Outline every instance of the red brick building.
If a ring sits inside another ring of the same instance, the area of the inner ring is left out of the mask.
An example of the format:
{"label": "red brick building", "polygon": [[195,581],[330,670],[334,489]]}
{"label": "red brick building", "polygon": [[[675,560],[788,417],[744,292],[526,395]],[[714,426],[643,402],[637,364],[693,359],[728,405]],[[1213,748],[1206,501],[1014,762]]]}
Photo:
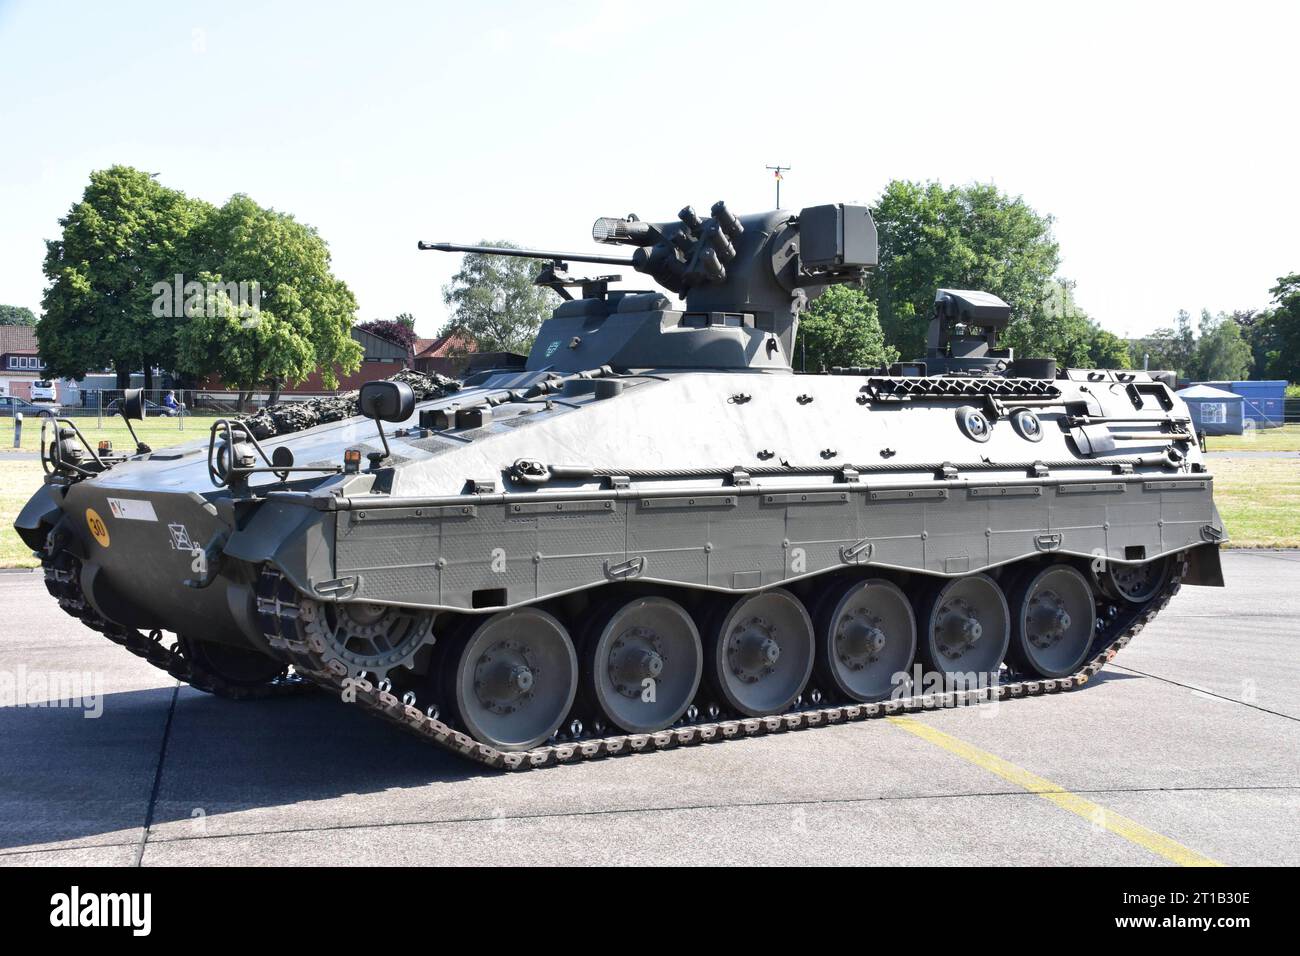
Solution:
{"label": "red brick building", "polygon": [[476,371],[491,368],[522,368],[526,357],[512,352],[480,352],[473,338],[462,333],[451,333],[434,339],[417,339],[415,351],[415,370],[427,373],[438,373],[455,378],[461,378]]}
{"label": "red brick building", "polygon": [[17,325],[13,326],[0,326],[0,393],[30,399],[32,382],[44,378],[44,364],[40,359],[36,331],[33,326]]}
{"label": "red brick building", "polygon": [[469,359],[470,353],[476,352],[476,345],[472,337],[453,332],[436,338],[421,338],[416,340],[414,363],[415,370],[426,373],[438,373],[457,378]]}

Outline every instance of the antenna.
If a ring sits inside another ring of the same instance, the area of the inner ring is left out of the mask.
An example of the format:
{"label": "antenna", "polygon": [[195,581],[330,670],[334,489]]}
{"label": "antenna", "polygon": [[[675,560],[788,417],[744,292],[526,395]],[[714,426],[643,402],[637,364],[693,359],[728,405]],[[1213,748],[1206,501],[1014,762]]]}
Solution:
{"label": "antenna", "polygon": [[791,169],[791,166],[771,165],[767,165],[765,168],[774,172],[774,176],[776,187],[776,208],[780,210],[780,189],[783,178],[782,173]]}

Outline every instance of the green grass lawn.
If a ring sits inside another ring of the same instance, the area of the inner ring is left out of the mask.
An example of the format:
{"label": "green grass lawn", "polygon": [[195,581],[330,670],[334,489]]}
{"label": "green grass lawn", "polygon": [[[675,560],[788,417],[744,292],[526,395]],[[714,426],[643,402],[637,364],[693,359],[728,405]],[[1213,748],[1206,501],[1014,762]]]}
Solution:
{"label": "green grass lawn", "polygon": [[1206,450],[1215,452],[1224,451],[1300,451],[1300,424],[1292,424],[1276,428],[1264,428],[1252,429],[1242,436],[1206,436]]}
{"label": "green grass lawn", "polygon": [[1300,460],[1280,458],[1215,458],[1207,462],[1215,478],[1215,498],[1234,547],[1290,548],[1300,547]]}
{"label": "green grass lawn", "polygon": [[[211,416],[186,416],[182,418],[151,418],[133,423],[138,437],[155,450],[170,446],[207,438],[212,422],[217,420]],[[130,435],[123,420],[117,416],[104,416],[102,427],[96,416],[71,418],[93,448],[103,439],[112,440],[115,450],[133,450]],[[40,421],[28,416],[23,422],[20,448],[35,455],[39,452]],[[0,420],[0,447],[8,449],[13,447],[13,420],[6,418]]]}
{"label": "green grass lawn", "polygon": [[[43,476],[39,455],[40,423],[34,417],[24,420],[21,438],[21,452],[0,458],[0,567],[33,567],[38,564],[13,530],[13,522],[23,506],[40,484]],[[153,418],[133,423],[139,439],[155,450],[207,438],[213,417],[185,416],[183,431],[178,418]],[[134,450],[130,435],[122,418],[105,416],[101,427],[96,417],[72,419],[93,448],[101,439],[112,440],[115,451]],[[0,447],[11,449],[13,444],[12,419],[0,419],[0,428],[6,429],[0,437]]]}
{"label": "green grass lawn", "polygon": [[19,538],[13,529],[13,523],[21,509],[41,483],[43,473],[38,456],[16,456],[0,458],[0,567],[35,567],[38,563],[31,555],[31,551]]}
{"label": "green grass lawn", "polygon": [[[1216,500],[1234,547],[1300,548],[1300,461],[1285,459],[1218,458],[1210,462],[1215,478]],[[0,567],[34,567],[37,563],[11,527],[17,514],[41,482],[42,474],[39,458],[34,455],[0,457]],[[203,430],[187,428],[184,436],[202,436]],[[141,437],[152,444],[156,440],[141,433]],[[181,433],[165,430],[167,436]],[[97,437],[112,437],[116,444],[116,434]]]}

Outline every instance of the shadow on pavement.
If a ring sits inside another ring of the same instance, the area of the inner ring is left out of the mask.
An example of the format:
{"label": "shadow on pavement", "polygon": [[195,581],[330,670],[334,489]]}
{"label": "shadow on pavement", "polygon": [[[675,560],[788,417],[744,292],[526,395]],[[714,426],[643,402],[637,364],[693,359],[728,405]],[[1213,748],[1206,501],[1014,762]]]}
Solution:
{"label": "shadow on pavement", "polygon": [[[207,816],[332,799],[342,796],[426,787],[497,775],[320,693],[269,701],[231,702],[182,687],[177,695],[156,795],[153,791],[174,688],[165,687],[104,695],[102,716],[90,720],[74,708],[0,707],[0,850],[65,841],[96,843],[135,841],[153,805],[152,825],[192,819],[198,807]],[[1137,678],[1108,668],[1092,679],[1090,686]]]}
{"label": "shadow on pavement", "polygon": [[452,782],[499,773],[466,761],[317,692],[282,700],[231,702],[181,687],[172,718],[156,801],[153,790],[173,691],[172,687],[103,695],[103,715],[88,720],[78,708],[0,707],[0,850],[56,841],[120,842],[136,839],[153,802],[153,825],[191,817],[193,807],[211,814]]}
{"label": "shadow on pavement", "polygon": [[1121,672],[1108,666],[1092,677],[1084,687],[1074,692],[1086,693],[1089,687],[1095,686],[1116,681],[1122,681],[1134,679],[1143,679],[1142,675]]}

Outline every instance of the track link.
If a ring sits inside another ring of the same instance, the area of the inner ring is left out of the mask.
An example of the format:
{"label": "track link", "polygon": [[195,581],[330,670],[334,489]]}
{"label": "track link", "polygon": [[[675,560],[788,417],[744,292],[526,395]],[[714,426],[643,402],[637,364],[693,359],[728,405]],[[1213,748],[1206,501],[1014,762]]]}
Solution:
{"label": "track link", "polygon": [[1059,693],[1081,687],[1092,678],[1156,616],[1179,590],[1188,565],[1184,553],[1175,556],[1168,580],[1160,591],[1144,604],[1116,610],[1095,639],[1086,663],[1070,676],[1057,679],[1017,679],[986,688],[919,695],[879,703],[815,706],[779,715],[690,723],[649,734],[626,734],[561,741],[521,752],[505,752],[477,741],[439,719],[437,709],[419,710],[411,693],[399,699],[385,680],[376,685],[365,678],[349,678],[346,664],[328,654],[322,643],[303,640],[297,626],[299,592],[278,571],[263,569],[257,586],[259,619],[265,636],[275,651],[303,677],[372,713],[459,755],[492,768],[515,771],[691,745],[751,737],[997,700],[1002,701]]}
{"label": "track link", "polygon": [[137,630],[120,626],[101,617],[87,601],[80,587],[80,562],[65,550],[57,550],[51,555],[41,555],[46,588],[64,611],[126,650],[176,679],[207,693],[226,698],[240,700],[262,699],[300,694],[313,688],[309,682],[285,669],[283,674],[263,684],[252,685],[230,681],[215,673],[199,666],[187,656],[179,638],[167,645],[160,630],[153,630],[147,635]]}

